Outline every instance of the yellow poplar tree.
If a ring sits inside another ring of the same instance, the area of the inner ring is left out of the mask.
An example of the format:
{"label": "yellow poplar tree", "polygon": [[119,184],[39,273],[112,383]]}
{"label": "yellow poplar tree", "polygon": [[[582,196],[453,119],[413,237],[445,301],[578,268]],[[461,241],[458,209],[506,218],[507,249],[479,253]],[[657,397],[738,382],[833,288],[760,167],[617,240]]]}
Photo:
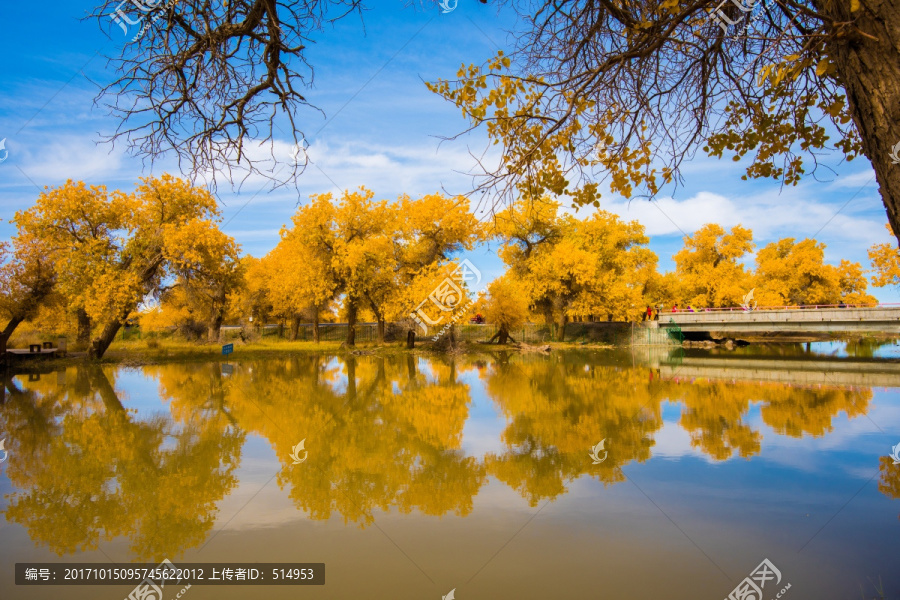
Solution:
{"label": "yellow poplar tree", "polygon": [[[900,286],[900,251],[894,244],[884,243],[873,245],[868,251],[868,255],[873,267],[875,273],[872,278],[872,283],[875,287]],[[893,234],[889,224],[885,226]]]}
{"label": "yellow poplar tree", "polygon": [[227,306],[229,295],[237,289],[242,280],[242,267],[240,259],[240,248],[233,238],[220,231],[216,223],[208,219],[192,219],[186,223],[168,224],[165,228],[165,256],[172,272],[177,275],[177,285],[183,288],[194,312],[207,326],[207,341],[218,341]]}
{"label": "yellow poplar tree", "polygon": [[797,242],[792,238],[785,238],[767,245],[758,252],[756,262],[756,297],[761,306],[803,305],[808,304],[837,304],[842,302],[866,304],[873,304],[877,302],[875,298],[865,293],[868,284],[858,264],[843,260],[839,267],[823,263],[825,244],[808,238]]}
{"label": "yellow poplar tree", "polygon": [[70,181],[58,188],[47,188],[31,209],[17,213],[15,223],[28,235],[46,242],[60,280],[61,291],[70,298],[70,304],[82,308],[93,321],[104,325],[92,343],[91,355],[102,357],[122,325],[147,295],[158,291],[166,271],[166,236],[170,234],[171,226],[182,226],[194,219],[206,219],[218,215],[215,200],[209,192],[192,186],[189,182],[165,174],[160,177],[143,178],[132,194],[117,192],[107,194],[105,188]]}
{"label": "yellow poplar tree", "polygon": [[751,231],[737,224],[728,234],[719,224],[706,224],[693,234],[684,238],[684,247],[673,256],[676,266],[676,274],[681,302],[696,307],[718,307],[739,306],[743,298],[752,287],[750,274],[739,261],[754,248]]}
{"label": "yellow poplar tree", "polygon": [[21,232],[10,242],[0,242],[0,321],[3,325],[0,335],[0,358],[4,357],[8,340],[15,330],[22,322],[35,316],[44,300],[53,293],[56,283],[56,273],[52,261],[47,254],[47,250],[41,240]]}

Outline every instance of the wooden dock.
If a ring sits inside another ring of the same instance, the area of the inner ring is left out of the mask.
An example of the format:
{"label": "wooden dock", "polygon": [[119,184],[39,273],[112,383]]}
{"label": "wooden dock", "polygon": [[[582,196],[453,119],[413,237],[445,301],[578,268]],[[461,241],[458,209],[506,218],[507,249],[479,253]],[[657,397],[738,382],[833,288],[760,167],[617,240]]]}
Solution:
{"label": "wooden dock", "polygon": [[42,348],[36,351],[34,351],[27,349],[7,349],[6,354],[10,360],[23,360],[29,358],[56,358],[59,348],[54,347],[50,348]]}

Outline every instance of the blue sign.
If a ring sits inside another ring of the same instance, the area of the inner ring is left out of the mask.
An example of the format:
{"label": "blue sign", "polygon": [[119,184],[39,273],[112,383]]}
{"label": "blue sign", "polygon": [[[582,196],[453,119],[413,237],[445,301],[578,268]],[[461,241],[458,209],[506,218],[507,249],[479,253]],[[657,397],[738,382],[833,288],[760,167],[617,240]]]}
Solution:
{"label": "blue sign", "polygon": [[222,345],[222,354],[225,355],[231,354],[233,351],[233,344]]}

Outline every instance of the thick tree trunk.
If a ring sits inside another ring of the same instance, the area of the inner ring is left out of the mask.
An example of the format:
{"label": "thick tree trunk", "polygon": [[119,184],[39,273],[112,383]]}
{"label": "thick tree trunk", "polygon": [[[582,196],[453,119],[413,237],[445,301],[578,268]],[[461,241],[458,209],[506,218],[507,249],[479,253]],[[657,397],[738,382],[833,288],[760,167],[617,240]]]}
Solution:
{"label": "thick tree trunk", "polygon": [[313,317],[313,337],[314,343],[318,344],[320,342],[319,321],[319,308],[315,306]]}
{"label": "thick tree trunk", "polygon": [[561,342],[565,342],[565,330],[567,319],[566,314],[560,314],[558,318],[557,331],[557,341]]}
{"label": "thick tree trunk", "polygon": [[499,337],[498,343],[502,345],[506,345],[509,338],[509,331],[505,328],[501,328],[498,333]]}
{"label": "thick tree trunk", "polygon": [[221,327],[224,319],[222,314],[218,314],[208,323],[207,342],[217,342],[220,338]]}
{"label": "thick tree trunk", "polygon": [[407,333],[407,337],[406,346],[407,349],[412,349],[415,347],[415,343],[416,335],[415,331],[410,329]]}
{"label": "thick tree trunk", "polygon": [[455,348],[457,344],[456,327],[455,323],[451,323],[448,330],[447,334],[449,338],[449,343],[451,348]]}
{"label": "thick tree trunk", "polygon": [[122,322],[118,319],[113,319],[105,326],[99,337],[92,342],[89,354],[91,358],[101,359],[113,341],[116,335],[122,326]]}
{"label": "thick tree trunk", "polygon": [[90,317],[83,308],[78,308],[76,312],[77,327],[76,346],[80,349],[87,349],[90,343],[91,323]]}
{"label": "thick tree trunk", "polygon": [[385,343],[385,321],[383,318],[379,318],[378,320],[377,329],[378,341],[381,345]]}
{"label": "thick tree trunk", "polygon": [[300,315],[296,313],[292,315],[290,327],[289,338],[292,341],[296,341],[298,337],[300,323],[301,319]]}
{"label": "thick tree trunk", "polygon": [[2,356],[5,357],[7,343],[12,334],[18,326],[24,319],[21,317],[15,317],[10,319],[2,332],[0,332],[0,352],[2,352]]}
{"label": "thick tree trunk", "polygon": [[551,339],[554,339],[554,329],[555,321],[553,315],[552,304],[548,301],[542,302],[542,313],[544,317],[545,324],[548,328],[550,332]]}
{"label": "thick tree trunk", "polygon": [[348,300],[347,310],[348,326],[346,346],[351,347],[355,347],[355,340],[357,316],[357,312],[358,310],[355,302]]}
{"label": "thick tree trunk", "polygon": [[[864,153],[872,163],[884,205],[895,236],[900,242],[900,165],[892,163],[891,154],[900,154],[900,101],[900,26],[900,3],[883,0],[863,1],[861,9],[854,13],[850,12],[851,2],[841,2],[814,0],[813,5],[824,15],[833,19],[832,38],[826,38],[826,51],[836,68],[838,77],[847,94],[849,111],[860,134]],[[848,23],[855,20],[857,31]]]}

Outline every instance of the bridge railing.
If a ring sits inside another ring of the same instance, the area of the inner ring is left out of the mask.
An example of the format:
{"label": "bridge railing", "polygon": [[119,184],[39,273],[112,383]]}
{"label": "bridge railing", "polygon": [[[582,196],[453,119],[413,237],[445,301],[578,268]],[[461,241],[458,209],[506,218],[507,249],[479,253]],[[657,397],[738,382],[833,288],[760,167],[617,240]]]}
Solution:
{"label": "bridge railing", "polygon": [[767,310],[787,310],[810,309],[808,310],[843,308],[851,309],[866,308],[873,309],[895,307],[900,307],[900,303],[881,303],[877,304],[829,304],[770,306],[755,306],[751,308],[742,306],[732,307],[702,308],[695,308],[691,311],[686,308],[679,308],[678,310],[664,309],[659,314],[673,314],[715,312],[743,312]]}

